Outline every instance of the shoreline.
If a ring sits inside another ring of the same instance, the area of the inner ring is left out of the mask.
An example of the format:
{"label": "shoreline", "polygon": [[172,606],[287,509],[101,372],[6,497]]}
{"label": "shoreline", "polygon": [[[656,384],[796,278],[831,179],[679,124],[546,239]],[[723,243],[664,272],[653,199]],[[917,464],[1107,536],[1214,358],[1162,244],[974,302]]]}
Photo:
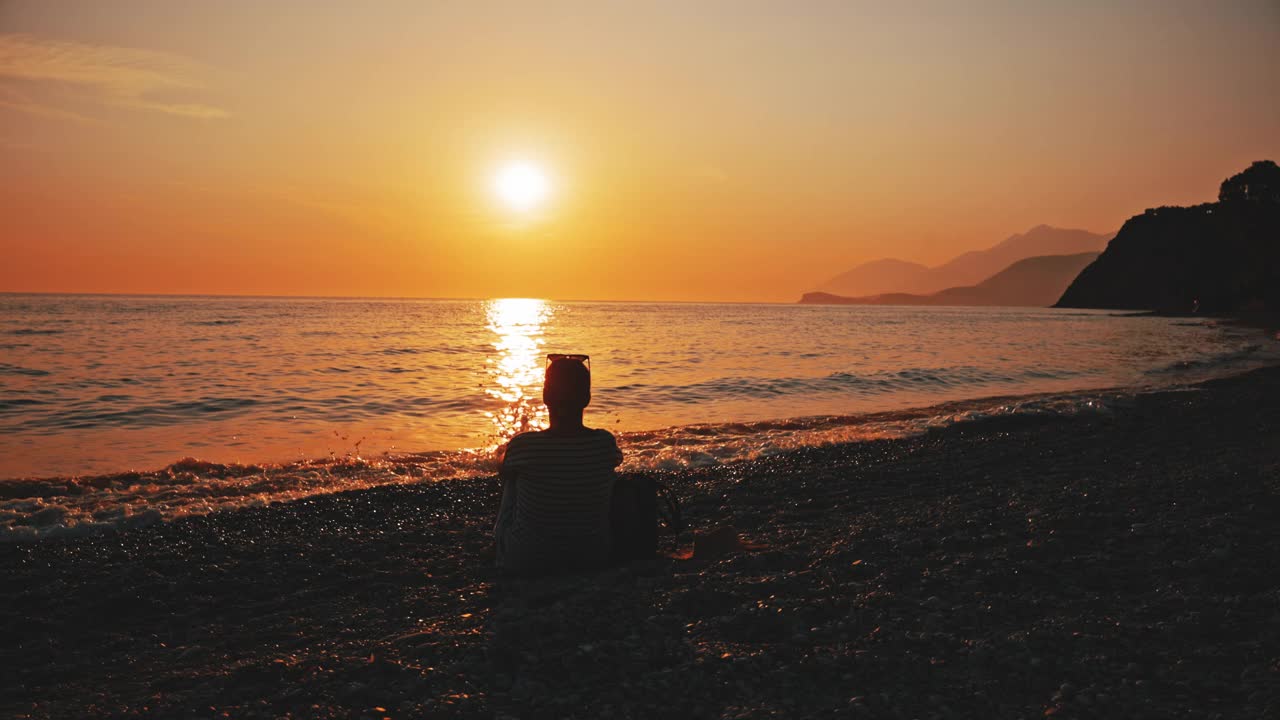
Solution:
{"label": "shoreline", "polygon": [[[289,462],[225,463],[186,456],[157,469],[45,477],[16,477],[0,481],[0,544],[103,535],[204,515],[231,512],[326,495],[401,484],[478,481],[497,472],[491,450],[467,448],[450,451],[397,452],[367,457],[351,454],[301,459]],[[822,415],[752,421],[683,425],[619,434],[628,461],[621,470],[636,473],[662,473],[726,467],[788,454],[870,442],[907,439],[943,429],[998,419],[1008,422],[1037,422],[1045,416],[1064,417],[1109,413],[1129,405],[1139,394],[1191,388],[1208,381],[1231,378],[1252,371],[1236,369],[1230,374],[1192,376],[1173,382],[994,395],[850,415]],[[1196,373],[1194,366],[1180,371]],[[717,438],[710,448],[707,437]]]}
{"label": "shoreline", "polygon": [[0,546],[3,600],[0,711],[15,717],[381,717],[746,716],[953,717],[1260,717],[1280,711],[1278,582],[1268,568],[1280,549],[1273,523],[1280,503],[1280,366],[1178,389],[1143,393],[1109,413],[974,421],[907,438],[805,449],[732,465],[654,473],[678,492],[695,531],[731,524],[767,550],[735,554],[704,567],[670,559],[595,575],[519,581],[502,578],[484,562],[499,490],[493,478],[386,486],[184,519],[109,535]]}
{"label": "shoreline", "polygon": [[[652,428],[612,431],[621,437],[652,438],[689,431],[704,437],[708,431],[747,428],[794,428],[830,424],[843,427],[868,426],[987,410],[996,406],[1058,400],[1095,395],[1129,395],[1161,387],[1188,385],[1215,377],[1229,377],[1249,369],[1234,368],[1220,375],[1200,375],[1173,382],[1127,385],[1089,385],[1078,387],[999,392],[999,384],[979,387],[995,393],[913,404],[890,405],[861,412],[810,414],[663,425]],[[416,465],[442,458],[480,457],[493,446],[475,446],[447,449],[410,450],[400,449],[363,456],[349,451],[281,459],[268,457],[245,461],[212,459],[190,454],[190,449],[173,451],[171,460],[162,465],[145,468],[127,467],[71,473],[30,473],[0,477],[0,499],[5,498],[5,484],[100,484],[111,479],[127,477],[142,478],[157,477],[167,472],[206,467],[233,474],[248,474],[349,463]],[[607,413],[594,419],[605,430],[608,417]],[[671,467],[639,467],[636,471],[675,469]],[[1238,358],[1227,354],[1218,362],[1233,362]],[[1178,369],[1166,368],[1150,371],[1156,375]],[[452,475],[437,478],[450,479],[462,476]],[[433,474],[425,467],[422,475]],[[740,458],[732,458],[724,462],[737,462]]]}

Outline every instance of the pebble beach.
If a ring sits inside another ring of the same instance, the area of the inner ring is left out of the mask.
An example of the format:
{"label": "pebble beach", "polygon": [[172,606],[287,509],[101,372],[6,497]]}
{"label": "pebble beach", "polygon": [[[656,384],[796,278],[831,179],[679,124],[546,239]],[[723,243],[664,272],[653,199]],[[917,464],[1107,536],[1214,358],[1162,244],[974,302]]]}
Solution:
{"label": "pebble beach", "polygon": [[[803,449],[758,460],[656,474],[682,497],[690,530],[665,546],[688,551],[693,533],[731,526],[761,548],[707,559],[670,557],[598,574],[527,580],[505,578],[492,569],[488,554],[499,489],[495,477],[389,485],[187,518],[85,537],[0,545],[0,714],[6,717],[499,718],[623,717],[1090,718],[1236,718],[1280,716],[1280,584],[1272,568],[1280,548],[1280,367],[1194,385],[1144,393],[1102,414],[997,418],[954,425],[913,437]],[[351,461],[328,471],[356,475],[373,470]],[[235,474],[233,466],[208,466],[202,472]]]}

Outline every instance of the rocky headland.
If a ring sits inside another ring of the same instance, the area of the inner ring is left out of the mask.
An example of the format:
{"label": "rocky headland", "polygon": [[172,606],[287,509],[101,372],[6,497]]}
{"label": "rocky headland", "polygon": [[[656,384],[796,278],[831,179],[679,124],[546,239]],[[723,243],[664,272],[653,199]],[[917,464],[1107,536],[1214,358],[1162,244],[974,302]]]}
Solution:
{"label": "rocky headland", "polygon": [[1229,313],[1243,311],[1280,312],[1280,169],[1273,161],[1259,161],[1221,184],[1218,201],[1190,207],[1163,207],[1150,209],[1128,220],[1097,260],[1083,270],[1065,291],[1055,307],[1151,310],[1173,313]]}

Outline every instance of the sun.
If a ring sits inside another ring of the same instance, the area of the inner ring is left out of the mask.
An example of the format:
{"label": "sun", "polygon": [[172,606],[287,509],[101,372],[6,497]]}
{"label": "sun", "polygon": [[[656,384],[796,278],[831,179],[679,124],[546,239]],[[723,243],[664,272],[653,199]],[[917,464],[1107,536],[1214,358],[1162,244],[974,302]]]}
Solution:
{"label": "sun", "polygon": [[512,162],[501,167],[496,173],[493,180],[493,189],[499,201],[512,211],[525,212],[536,209],[544,204],[551,190],[549,178],[542,168],[534,164],[526,162]]}

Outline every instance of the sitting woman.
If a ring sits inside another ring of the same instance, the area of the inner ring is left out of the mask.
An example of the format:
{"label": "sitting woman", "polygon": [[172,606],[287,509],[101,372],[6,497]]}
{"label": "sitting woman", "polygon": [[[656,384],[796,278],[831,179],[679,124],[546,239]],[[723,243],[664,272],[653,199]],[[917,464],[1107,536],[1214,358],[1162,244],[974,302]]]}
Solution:
{"label": "sitting woman", "polygon": [[497,566],[514,574],[529,575],[603,568],[608,562],[610,547],[609,513],[616,468],[623,458],[611,432],[584,427],[583,410],[589,404],[591,377],[585,356],[552,356],[545,374],[543,400],[550,414],[550,429],[519,434],[509,442],[499,473],[505,487],[495,530]]}

